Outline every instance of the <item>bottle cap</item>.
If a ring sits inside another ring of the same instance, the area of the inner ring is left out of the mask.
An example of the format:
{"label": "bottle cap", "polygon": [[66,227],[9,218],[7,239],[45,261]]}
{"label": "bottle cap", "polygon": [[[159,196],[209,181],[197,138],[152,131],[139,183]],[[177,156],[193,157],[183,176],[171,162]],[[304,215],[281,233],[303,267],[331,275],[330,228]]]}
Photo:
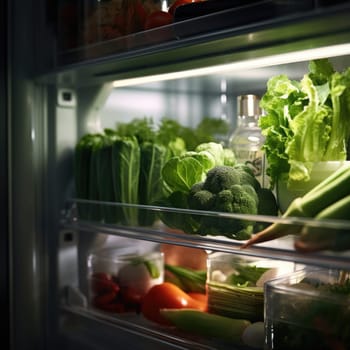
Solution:
{"label": "bottle cap", "polygon": [[260,99],[258,96],[251,94],[247,94],[249,95],[241,95],[237,97],[237,104],[238,114],[239,116],[252,117],[258,117],[260,116],[262,112],[259,105]]}

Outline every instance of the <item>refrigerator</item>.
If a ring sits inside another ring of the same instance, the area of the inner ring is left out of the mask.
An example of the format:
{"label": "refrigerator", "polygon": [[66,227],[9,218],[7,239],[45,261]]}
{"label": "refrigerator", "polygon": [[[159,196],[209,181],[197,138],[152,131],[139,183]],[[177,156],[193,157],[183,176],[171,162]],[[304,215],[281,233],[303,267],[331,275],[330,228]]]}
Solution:
{"label": "refrigerator", "polygon": [[[32,1],[13,0],[0,3],[1,11],[0,156],[1,254],[2,260],[1,289],[9,349],[226,349],[252,349],[242,344],[227,345],[214,338],[199,337],[148,322],[138,313],[113,314],[91,307],[89,296],[88,259],[94,249],[119,246],[126,243],[145,251],[174,246],[175,255],[193,256],[202,267],[206,269],[206,256],[211,252],[221,252],[241,257],[266,258],[299,266],[333,269],[350,269],[349,251],[303,254],[286,245],[283,239],[242,250],[240,241],[213,236],[185,234],[159,227],[106,223],[79,217],[79,206],[102,207],[102,203],[76,198],[74,160],[77,144],[82,136],[139,118],[153,118],[157,123],[165,117],[175,120],[185,127],[194,128],[206,116],[228,124],[227,134],[215,135],[218,143],[227,144],[229,137],[237,127],[237,97],[246,94],[264,95],[268,79],[281,73],[299,81],[307,71],[309,60],[329,58],[338,71],[350,67],[350,1],[224,1],[210,0],[178,7],[172,23],[146,29],[134,27],[127,32],[103,36],[104,20],[99,17],[103,6],[119,6],[119,1],[48,0]],[[143,1],[166,11],[171,2]],[[151,208],[140,206],[139,211],[162,212],[161,206]],[[341,223],[344,231],[350,229],[348,219]],[[279,218],[265,217],[262,221],[271,223]],[[132,0],[123,4],[129,7]]]}

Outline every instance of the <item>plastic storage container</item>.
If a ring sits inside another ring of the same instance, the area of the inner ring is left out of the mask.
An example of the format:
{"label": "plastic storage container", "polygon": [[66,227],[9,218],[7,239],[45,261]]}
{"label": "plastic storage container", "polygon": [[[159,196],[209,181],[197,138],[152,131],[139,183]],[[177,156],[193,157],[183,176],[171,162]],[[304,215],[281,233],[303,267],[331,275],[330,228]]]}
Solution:
{"label": "plastic storage container", "polygon": [[321,350],[350,349],[350,288],[349,273],[335,270],[317,269],[315,270],[301,270],[284,277],[268,282],[265,286],[265,314],[266,336],[266,349],[300,350],[313,349]]}
{"label": "plastic storage container", "polygon": [[117,248],[113,249],[102,249],[89,255],[88,260],[89,305],[100,310],[118,313],[127,312],[139,312],[140,304],[141,299],[151,287],[164,281],[164,258],[163,253],[156,251],[141,255],[136,252],[126,248]]}
{"label": "plastic storage container", "polygon": [[207,282],[208,304],[208,311],[217,314],[229,317],[247,319],[251,321],[263,321],[264,317],[264,283],[272,278],[294,271],[294,263],[275,261],[267,259],[244,257],[238,257],[231,254],[221,253],[213,253],[208,255],[207,266]]}

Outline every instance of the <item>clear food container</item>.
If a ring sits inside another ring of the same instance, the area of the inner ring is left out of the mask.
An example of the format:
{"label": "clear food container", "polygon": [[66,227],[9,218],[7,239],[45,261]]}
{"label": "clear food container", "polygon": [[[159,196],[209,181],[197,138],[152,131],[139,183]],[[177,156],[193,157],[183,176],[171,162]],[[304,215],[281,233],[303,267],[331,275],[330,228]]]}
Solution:
{"label": "clear food container", "polygon": [[276,261],[265,259],[245,257],[241,257],[230,254],[222,253],[214,253],[208,255],[207,266],[207,282],[208,304],[208,311],[217,314],[229,317],[247,319],[251,321],[264,321],[264,285],[266,281],[286,273],[294,271],[294,263]]}
{"label": "clear food container", "polygon": [[320,269],[313,270],[301,270],[284,277],[268,282],[265,287],[265,314],[266,336],[266,349],[301,350],[312,349],[325,350],[350,349],[350,273],[336,270]]}
{"label": "clear food container", "polygon": [[117,313],[130,312],[139,312],[141,299],[151,287],[164,281],[164,258],[163,253],[156,251],[144,254],[139,254],[131,249],[121,248],[103,249],[89,255],[88,259],[89,305],[100,310]]}

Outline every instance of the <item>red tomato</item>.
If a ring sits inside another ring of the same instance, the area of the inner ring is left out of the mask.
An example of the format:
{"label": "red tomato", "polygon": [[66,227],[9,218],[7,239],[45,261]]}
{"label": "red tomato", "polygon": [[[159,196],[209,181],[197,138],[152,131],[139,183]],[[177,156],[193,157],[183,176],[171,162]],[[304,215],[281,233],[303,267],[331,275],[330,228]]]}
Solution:
{"label": "red tomato", "polygon": [[183,5],[191,3],[203,1],[201,0],[177,0],[169,7],[168,11],[170,14],[174,16],[175,11],[177,7]]}
{"label": "red tomato", "polygon": [[134,288],[130,287],[126,286],[128,287],[122,287],[120,291],[121,298],[124,303],[127,304],[136,305],[140,305],[142,296],[141,293]]}
{"label": "red tomato", "polygon": [[119,287],[113,280],[112,276],[108,274],[104,273],[95,273],[91,278],[91,287],[93,292],[97,294],[103,294],[107,293],[112,292],[118,293],[119,289]]}
{"label": "red tomato", "polygon": [[177,286],[169,282],[165,282],[154,286],[146,293],[147,294],[143,297],[141,307],[141,311],[145,318],[157,323],[165,325],[170,325],[171,323],[163,317],[160,313],[160,309],[167,308],[179,309],[180,308],[190,308],[197,309],[202,311],[206,311],[206,305],[201,302],[194,299]]}
{"label": "red tomato", "polygon": [[166,25],[173,23],[173,17],[170,13],[163,11],[155,11],[153,12],[147,16],[144,27],[145,31],[146,30]]}
{"label": "red tomato", "polygon": [[125,19],[125,29],[124,33],[127,34],[138,32],[142,30],[143,30],[145,23],[147,15],[147,13],[144,7],[140,1],[135,2],[129,5],[125,14],[126,18]]}
{"label": "red tomato", "polygon": [[204,305],[207,305],[208,301],[208,297],[207,294],[196,292],[189,292],[188,295],[194,299],[200,302]]}
{"label": "red tomato", "polygon": [[112,303],[115,299],[117,295],[117,293],[113,291],[105,294],[95,296],[93,303],[96,307],[100,307],[104,305]]}

